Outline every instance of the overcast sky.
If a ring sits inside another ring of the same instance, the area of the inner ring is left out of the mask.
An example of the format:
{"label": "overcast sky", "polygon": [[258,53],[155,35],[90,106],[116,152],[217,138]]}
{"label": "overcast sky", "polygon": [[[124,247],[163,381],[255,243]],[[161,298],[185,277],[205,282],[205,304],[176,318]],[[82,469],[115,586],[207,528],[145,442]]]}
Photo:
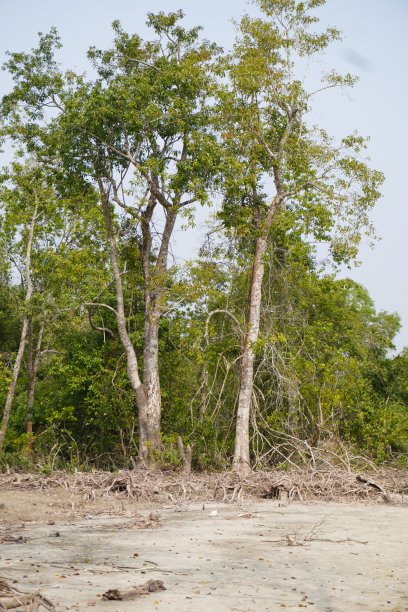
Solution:
{"label": "overcast sky", "polygon": [[[322,23],[338,26],[344,33],[344,41],[334,46],[322,63],[322,68],[330,67],[359,74],[360,82],[350,95],[332,94],[319,100],[313,118],[335,136],[342,136],[357,129],[360,134],[370,136],[369,153],[372,165],[385,173],[384,196],[372,216],[380,240],[373,251],[366,245],[360,251],[361,266],[346,273],[367,287],[375,301],[377,308],[400,313],[403,326],[397,342],[399,348],[408,344],[408,291],[406,285],[408,258],[407,156],[408,136],[407,106],[408,92],[408,0],[327,0],[327,5],[319,10]],[[37,31],[45,32],[55,25],[63,38],[64,48],[61,57],[64,64],[79,71],[87,70],[86,51],[91,44],[101,48],[109,46],[112,38],[111,22],[118,18],[126,30],[146,35],[145,18],[147,12],[172,11],[182,8],[186,12],[188,25],[202,25],[207,38],[215,41],[226,49],[232,45],[234,31],[230,19],[255,10],[253,6],[241,0],[68,0],[0,0],[0,56],[3,63],[6,50],[21,51],[36,45]],[[204,232],[203,219],[194,235],[194,244],[178,231],[177,237],[179,253],[186,257],[193,254]],[[10,83],[3,72],[0,76],[0,95],[5,94]]]}

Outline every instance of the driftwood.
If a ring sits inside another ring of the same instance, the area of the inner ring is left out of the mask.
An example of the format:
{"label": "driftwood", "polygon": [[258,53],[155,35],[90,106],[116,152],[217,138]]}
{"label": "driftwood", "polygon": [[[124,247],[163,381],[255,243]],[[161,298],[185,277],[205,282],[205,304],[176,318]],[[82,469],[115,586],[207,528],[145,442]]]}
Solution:
{"label": "driftwood", "polygon": [[142,585],[131,587],[127,589],[110,589],[102,595],[102,599],[107,600],[129,601],[148,594],[166,590],[163,581],[151,579]]}
{"label": "driftwood", "polygon": [[28,612],[38,612],[43,608],[52,612],[56,610],[53,604],[38,591],[31,593],[25,593],[15,588],[10,586],[6,579],[0,578],[0,610],[16,610],[20,608]]}

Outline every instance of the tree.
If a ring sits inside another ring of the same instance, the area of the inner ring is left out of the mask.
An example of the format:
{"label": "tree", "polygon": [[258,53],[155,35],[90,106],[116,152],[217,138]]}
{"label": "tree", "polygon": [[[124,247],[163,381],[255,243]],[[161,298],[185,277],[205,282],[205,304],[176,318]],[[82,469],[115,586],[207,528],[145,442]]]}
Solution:
{"label": "tree", "polygon": [[[116,297],[116,307],[99,304],[115,314],[119,334],[126,354],[129,377],[138,407],[139,425],[139,458],[150,463],[161,447],[160,436],[161,405],[158,354],[158,340],[160,319],[165,309],[167,269],[171,237],[179,214],[193,217],[192,205],[207,202],[207,194],[217,163],[217,144],[210,128],[212,94],[214,90],[212,67],[217,51],[215,46],[199,40],[199,27],[187,31],[179,25],[182,12],[168,14],[150,15],[148,22],[158,37],[155,41],[143,43],[138,35],[128,36],[115,21],[114,28],[116,36],[113,49],[104,52],[91,49],[89,55],[99,73],[93,83],[70,72],[63,76],[54,60],[53,49],[61,44],[55,32],[41,37],[39,47],[31,55],[13,54],[8,64],[15,81],[14,91],[3,100],[3,116],[7,116],[14,135],[18,133],[28,147],[42,149],[42,154],[51,160],[53,150],[59,152],[52,162],[70,190],[74,184],[78,190],[97,189],[106,225]],[[121,266],[117,232],[117,214],[120,209],[138,233],[138,248],[144,286],[144,337],[142,378],[135,349],[127,329]],[[59,115],[43,126],[44,109],[51,105]],[[164,229],[157,231],[157,224],[162,224]]]}
{"label": "tree", "polygon": [[[339,446],[366,453],[380,462],[406,449],[407,427],[406,351],[395,357],[389,355],[399,323],[396,315],[376,311],[366,289],[348,279],[338,279],[319,263],[316,243],[325,243],[332,267],[353,262],[363,233],[371,234],[369,211],[378,198],[382,175],[366,165],[364,140],[354,133],[338,142],[309,121],[314,97],[330,89],[352,86],[355,79],[332,72],[316,85],[316,74],[300,74],[339,34],[334,28],[318,34],[314,12],[324,0],[256,0],[264,15],[241,20],[234,50],[226,56],[200,36],[200,28],[182,28],[181,13],[150,15],[151,40],[128,34],[115,22],[113,47],[103,51],[91,48],[88,55],[93,67],[89,76],[63,70],[57,61],[60,40],[55,30],[40,36],[38,46],[29,53],[10,53],[6,67],[13,79],[13,88],[0,104],[0,136],[17,143],[16,158],[2,175],[0,213],[0,400],[5,407],[1,436],[8,426],[4,460],[17,463],[33,460],[60,466],[115,468],[133,465],[135,451],[141,463],[180,466],[177,444],[188,468],[190,447],[195,468],[227,469],[233,457],[233,469],[243,476],[252,468],[313,461]],[[172,241],[179,224],[193,225],[197,206],[216,199],[222,204],[196,261],[180,264],[172,259]]]}
{"label": "tree", "polygon": [[335,261],[348,261],[355,256],[362,231],[369,227],[368,212],[379,198],[379,187],[383,179],[381,173],[369,169],[360,156],[365,146],[364,140],[355,134],[344,138],[337,146],[324,130],[309,126],[307,119],[315,95],[330,88],[351,86],[355,80],[349,75],[343,77],[333,72],[325,76],[317,89],[309,91],[299,76],[300,66],[325,50],[332,41],[339,39],[339,32],[332,28],[316,35],[310,28],[319,20],[311,14],[324,0],[301,2],[294,0],[259,0],[258,4],[267,19],[244,17],[239,26],[239,36],[227,66],[230,85],[223,94],[221,106],[224,110],[222,134],[229,159],[222,216],[227,227],[232,228],[251,245],[252,273],[250,284],[248,317],[241,362],[241,378],[237,412],[236,437],[233,468],[244,476],[250,469],[249,427],[254,378],[255,348],[259,335],[265,260],[271,229],[279,217],[285,217],[288,231],[300,228],[304,236],[311,234],[330,243]]}
{"label": "tree", "polygon": [[11,379],[4,408],[0,432],[0,450],[4,442],[15,392],[17,381],[19,375],[31,319],[30,311],[33,294],[32,265],[32,250],[36,225],[42,212],[42,207],[46,194],[38,186],[39,175],[38,171],[15,166],[15,172],[13,178],[15,182],[15,187],[11,189],[3,186],[1,197],[3,207],[7,205],[6,214],[3,220],[3,231],[15,233],[20,225],[22,236],[20,247],[24,253],[24,266],[22,271],[22,281],[25,290],[23,322],[18,350],[15,360]]}
{"label": "tree", "polygon": [[[76,310],[80,303],[95,293],[96,282],[103,280],[103,274],[96,275],[98,268],[96,262],[103,264],[103,253],[98,242],[98,220],[89,198],[87,210],[78,218],[75,201],[62,198],[56,193],[52,175],[46,176],[43,167],[32,157],[24,161],[14,161],[2,177],[0,205],[5,268],[8,283],[12,284],[13,275],[21,278],[21,291],[24,295],[23,303],[19,305],[22,324],[20,340],[4,410],[0,439],[3,445],[26,345],[28,339],[27,370],[28,388],[26,418],[27,433],[32,433],[32,420],[37,372],[42,358],[53,353],[49,345],[53,323],[63,312]],[[82,272],[94,264],[95,286],[87,285]],[[47,345],[43,348],[44,335]]]}

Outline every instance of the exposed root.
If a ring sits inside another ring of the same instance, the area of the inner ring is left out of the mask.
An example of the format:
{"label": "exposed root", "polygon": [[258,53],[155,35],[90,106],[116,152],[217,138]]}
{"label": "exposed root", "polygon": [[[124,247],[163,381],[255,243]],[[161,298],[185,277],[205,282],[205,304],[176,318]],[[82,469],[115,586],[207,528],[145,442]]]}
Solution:
{"label": "exposed root", "polygon": [[22,490],[64,488],[72,494],[82,496],[85,501],[103,497],[135,500],[150,503],[168,503],[176,505],[201,501],[241,502],[244,498],[268,498],[287,502],[296,501],[362,501],[379,502],[384,501],[401,504],[408,503],[408,472],[403,470],[386,470],[376,472],[375,482],[366,476],[352,474],[350,471],[334,468],[322,470],[313,469],[263,472],[254,472],[243,479],[231,472],[219,473],[193,473],[188,476],[175,473],[138,469],[121,471],[115,474],[107,472],[100,472],[67,474],[63,472],[57,472],[49,476],[26,474],[0,474],[0,486],[14,488]]}

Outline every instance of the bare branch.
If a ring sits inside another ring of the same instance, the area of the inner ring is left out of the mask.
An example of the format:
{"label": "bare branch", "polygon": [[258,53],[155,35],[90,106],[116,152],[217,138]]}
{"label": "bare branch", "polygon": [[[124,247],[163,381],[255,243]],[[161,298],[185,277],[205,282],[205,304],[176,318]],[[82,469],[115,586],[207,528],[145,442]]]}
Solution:
{"label": "bare branch", "polygon": [[118,316],[117,310],[112,307],[109,305],[104,303],[90,302],[88,303],[84,303],[84,306],[89,307],[101,307],[105,308],[109,310],[115,314],[115,316]]}
{"label": "bare branch", "polygon": [[88,316],[89,322],[91,326],[94,330],[102,332],[103,334],[108,333],[113,339],[115,336],[113,332],[110,328],[104,327],[106,326],[100,327],[98,326],[93,322],[91,313],[89,309],[88,310]]}

